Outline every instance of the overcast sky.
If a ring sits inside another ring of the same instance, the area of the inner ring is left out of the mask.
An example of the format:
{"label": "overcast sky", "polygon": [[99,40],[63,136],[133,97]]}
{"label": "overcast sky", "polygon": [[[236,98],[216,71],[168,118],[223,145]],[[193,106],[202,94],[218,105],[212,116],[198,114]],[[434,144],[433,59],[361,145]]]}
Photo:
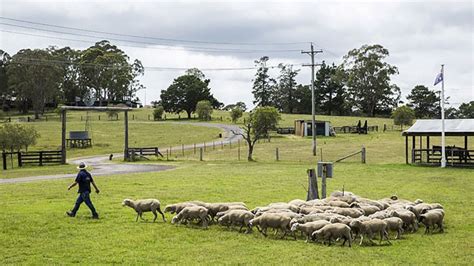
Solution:
{"label": "overcast sky", "polygon": [[[177,76],[184,74],[183,70],[164,70],[156,67],[188,68],[195,67],[207,69],[254,67],[254,60],[266,55],[270,57],[268,65],[276,66],[280,63],[296,64],[295,68],[301,68],[298,78],[299,83],[310,84],[310,71],[301,63],[309,63],[310,58],[299,51],[309,49],[309,42],[314,42],[316,48],[324,51],[316,56],[317,62],[324,60],[328,63],[341,63],[342,58],[349,50],[367,44],[380,44],[389,50],[390,56],[387,61],[397,66],[400,73],[392,79],[401,88],[404,98],[415,85],[425,85],[434,90],[441,90],[441,85],[433,87],[433,82],[440,69],[440,64],[445,64],[445,92],[453,105],[474,100],[473,1],[224,1],[73,1],[40,1],[0,0],[0,49],[12,54],[23,48],[45,48],[52,45],[84,49],[103,39],[118,39],[110,41],[122,49],[133,59],[140,59],[146,68],[142,82],[146,87],[146,101],[158,100],[161,90],[167,88]],[[203,72],[211,81],[211,90],[218,100],[226,104],[244,101],[251,107],[253,99],[251,88],[255,70],[208,70]],[[4,19],[7,18],[104,32],[149,37],[153,38],[138,38],[57,28]],[[138,96],[145,101],[145,91],[139,91]],[[271,73],[276,78],[279,72],[276,68]],[[174,39],[177,41],[166,41],[162,39]],[[73,35],[56,32],[75,33]]]}

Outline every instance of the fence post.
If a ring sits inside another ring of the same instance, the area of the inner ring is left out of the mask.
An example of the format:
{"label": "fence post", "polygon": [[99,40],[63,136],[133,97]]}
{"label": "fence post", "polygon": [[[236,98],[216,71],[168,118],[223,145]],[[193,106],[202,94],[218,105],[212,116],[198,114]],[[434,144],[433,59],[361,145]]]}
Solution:
{"label": "fence post", "polygon": [[169,150],[170,152],[169,153],[171,157],[172,152],[172,148],[171,145]]}
{"label": "fence post", "polygon": [[2,152],[2,158],[3,166],[3,170],[7,170],[7,166],[6,153]]}
{"label": "fence post", "polygon": [[22,157],[21,152],[18,152],[18,156],[17,154],[18,160],[18,166],[21,167],[22,167]]}
{"label": "fence post", "polygon": [[166,153],[166,159],[168,162],[169,158],[169,152],[167,148]]}
{"label": "fence post", "polygon": [[203,161],[203,149],[204,148],[200,147],[200,161]]}
{"label": "fence post", "polygon": [[194,153],[195,155],[196,153],[196,144],[194,142],[194,149],[193,147]]}
{"label": "fence post", "polygon": [[213,150],[215,150],[215,142],[213,140]]}
{"label": "fence post", "polygon": [[275,153],[276,157],[276,161],[279,161],[279,148],[277,147],[275,151],[276,155]]}
{"label": "fence post", "polygon": [[313,169],[309,169],[307,170],[308,178],[308,186],[307,197],[307,201],[317,199],[319,199],[319,194],[318,189],[317,178],[314,167]]}
{"label": "fence post", "polygon": [[183,158],[185,156],[184,145],[183,143],[182,145],[182,152]]}
{"label": "fence post", "polygon": [[232,149],[232,141],[230,139],[229,144],[230,149]]}
{"label": "fence post", "polygon": [[413,147],[412,149],[412,154],[411,159],[413,165],[415,162],[415,151]]}
{"label": "fence post", "polygon": [[99,114],[98,117],[99,122],[101,119]]}
{"label": "fence post", "polygon": [[362,146],[361,157],[361,161],[364,165],[366,162],[366,150],[365,146]]}
{"label": "fence post", "polygon": [[322,174],[322,199],[326,198],[326,169],[323,169]]}
{"label": "fence post", "polygon": [[40,154],[39,161],[39,165],[42,166],[43,166],[43,152],[41,151],[38,153]]}
{"label": "fence post", "polygon": [[206,143],[205,142],[203,143],[204,151],[206,151]]}
{"label": "fence post", "polygon": [[148,120],[150,120],[150,115],[148,115]]}

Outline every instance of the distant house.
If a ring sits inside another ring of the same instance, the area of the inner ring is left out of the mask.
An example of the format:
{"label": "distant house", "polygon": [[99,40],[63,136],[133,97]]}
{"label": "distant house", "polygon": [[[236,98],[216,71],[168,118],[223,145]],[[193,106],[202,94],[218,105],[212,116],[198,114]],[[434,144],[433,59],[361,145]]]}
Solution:
{"label": "distant house", "polygon": [[[295,131],[295,135],[303,137],[308,136],[312,136],[312,120],[295,120],[294,125]],[[316,124],[316,135],[325,136],[330,136],[330,131],[331,125],[329,121],[316,121],[315,126]]]}

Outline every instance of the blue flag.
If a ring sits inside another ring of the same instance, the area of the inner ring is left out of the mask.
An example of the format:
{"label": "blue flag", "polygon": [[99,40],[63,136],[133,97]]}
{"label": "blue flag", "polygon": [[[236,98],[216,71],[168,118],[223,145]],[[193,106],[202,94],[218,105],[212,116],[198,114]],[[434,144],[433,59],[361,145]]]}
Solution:
{"label": "blue flag", "polygon": [[434,86],[443,81],[443,73],[439,73],[436,78],[434,84]]}

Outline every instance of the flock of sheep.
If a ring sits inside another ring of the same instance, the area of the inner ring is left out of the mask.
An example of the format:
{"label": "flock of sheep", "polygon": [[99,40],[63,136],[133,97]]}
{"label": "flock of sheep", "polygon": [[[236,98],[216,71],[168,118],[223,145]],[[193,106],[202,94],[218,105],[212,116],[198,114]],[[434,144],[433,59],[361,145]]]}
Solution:
{"label": "flock of sheep", "polygon": [[[246,233],[251,233],[254,227],[266,237],[268,228],[273,229],[275,235],[280,231],[283,238],[288,235],[296,239],[296,232],[299,231],[306,236],[306,241],[321,241],[329,245],[334,241],[343,240],[342,245],[348,242],[349,248],[354,240],[360,237],[360,246],[366,238],[372,245],[374,236],[379,236],[380,244],[384,240],[391,244],[389,238],[389,232],[396,232],[395,239],[399,239],[402,233],[417,231],[420,223],[425,227],[425,234],[436,230],[443,232],[443,225],[444,213],[443,206],[437,203],[430,204],[418,199],[413,202],[403,199],[399,199],[395,196],[378,200],[373,200],[361,197],[349,192],[335,191],[328,198],[307,201],[296,199],[289,202],[272,203],[266,206],[256,208],[249,210],[244,202],[210,203],[199,201],[192,201],[167,205],[163,211],[176,215],[172,218],[172,224],[186,224],[197,223],[206,229],[210,223],[217,223],[225,227],[238,226],[240,233],[245,228]],[[167,221],[160,207],[160,201],[156,199],[136,200],[125,199],[122,205],[132,207],[137,213],[136,221],[142,217],[143,212],[153,212],[155,222],[157,218],[157,212],[161,214],[163,221]]]}

